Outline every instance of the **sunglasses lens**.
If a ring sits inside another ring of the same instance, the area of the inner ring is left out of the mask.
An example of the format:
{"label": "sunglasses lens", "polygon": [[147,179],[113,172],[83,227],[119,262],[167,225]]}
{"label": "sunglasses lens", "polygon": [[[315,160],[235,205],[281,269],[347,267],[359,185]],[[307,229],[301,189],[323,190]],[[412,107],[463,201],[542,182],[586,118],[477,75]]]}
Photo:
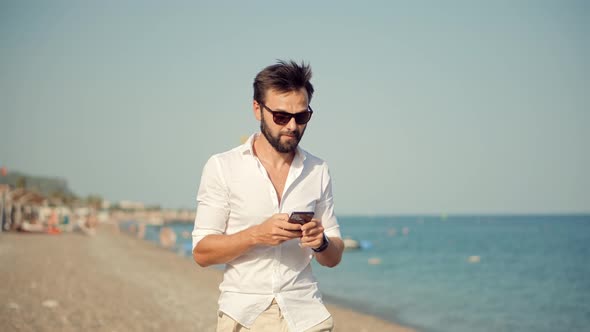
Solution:
{"label": "sunglasses lens", "polygon": [[310,120],[312,114],[313,113],[308,111],[306,112],[297,113],[295,116],[295,119],[296,123],[300,125],[305,124]]}
{"label": "sunglasses lens", "polygon": [[292,116],[287,114],[281,113],[274,113],[273,115],[273,119],[276,124],[281,125],[285,125],[290,121]]}

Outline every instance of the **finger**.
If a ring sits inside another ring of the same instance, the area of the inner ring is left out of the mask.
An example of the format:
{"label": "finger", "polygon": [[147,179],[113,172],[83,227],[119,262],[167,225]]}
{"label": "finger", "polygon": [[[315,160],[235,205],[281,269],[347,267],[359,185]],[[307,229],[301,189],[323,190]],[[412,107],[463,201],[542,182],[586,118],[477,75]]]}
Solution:
{"label": "finger", "polygon": [[285,213],[279,213],[274,215],[274,218],[278,220],[282,220],[287,221],[289,219],[289,215]]}
{"label": "finger", "polygon": [[282,235],[273,235],[272,238],[275,241],[281,243],[292,239],[292,238]]}
{"label": "finger", "polygon": [[323,235],[317,234],[313,235],[303,235],[301,239],[301,241],[306,243],[311,242],[319,242],[323,241]]}
{"label": "finger", "polygon": [[[315,228],[322,227],[322,224],[320,220],[314,218],[309,222],[304,225],[305,226],[304,230],[311,229]],[[322,230],[323,232],[323,227]]]}
{"label": "finger", "polygon": [[280,228],[275,231],[275,235],[286,237],[289,239],[296,238],[298,238],[302,236],[302,232],[298,230],[289,230]]}
{"label": "finger", "polygon": [[302,229],[302,225],[295,223],[291,223],[286,220],[284,221],[280,221],[277,225],[281,228],[285,230],[294,231],[301,231]]}
{"label": "finger", "polygon": [[308,236],[315,236],[324,232],[324,228],[321,225],[314,228],[306,229],[308,230],[303,230],[303,235]]}
{"label": "finger", "polygon": [[303,247],[316,248],[320,246],[322,241],[319,239],[307,237],[303,237],[301,241],[301,244]]}
{"label": "finger", "polygon": [[316,225],[319,225],[316,220],[312,219],[311,221],[306,223],[303,226],[302,224],[301,230],[305,232],[306,231],[314,228],[318,226]]}

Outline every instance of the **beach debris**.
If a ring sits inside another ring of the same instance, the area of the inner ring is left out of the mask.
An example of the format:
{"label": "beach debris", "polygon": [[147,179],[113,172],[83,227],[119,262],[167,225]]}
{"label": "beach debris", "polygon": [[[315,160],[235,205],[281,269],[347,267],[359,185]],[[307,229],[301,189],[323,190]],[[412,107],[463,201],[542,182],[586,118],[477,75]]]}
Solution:
{"label": "beach debris", "polygon": [[406,236],[409,234],[410,230],[410,228],[408,227],[403,227],[402,232],[403,235]]}
{"label": "beach debris", "polygon": [[393,227],[389,229],[388,228],[387,234],[392,237],[397,235],[397,229]]}
{"label": "beach debris", "polygon": [[381,264],[381,259],[379,258],[369,258],[368,260],[368,264],[373,265],[377,265]]}
{"label": "beach debris", "polygon": [[49,299],[42,302],[42,305],[47,308],[54,308],[58,306],[60,306],[59,305],[58,301],[50,299]]}
{"label": "beach debris", "polygon": [[11,309],[16,310],[20,309],[20,308],[19,304],[18,304],[14,302],[9,302],[7,305],[8,308]]}
{"label": "beach debris", "polygon": [[469,264],[470,263],[475,264],[475,263],[479,263],[481,260],[480,256],[469,256],[467,260]]}

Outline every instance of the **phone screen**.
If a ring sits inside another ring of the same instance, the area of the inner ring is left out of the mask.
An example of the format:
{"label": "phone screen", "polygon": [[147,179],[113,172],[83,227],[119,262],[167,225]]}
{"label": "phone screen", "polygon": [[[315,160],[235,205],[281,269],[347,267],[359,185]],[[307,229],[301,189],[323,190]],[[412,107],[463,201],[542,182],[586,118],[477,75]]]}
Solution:
{"label": "phone screen", "polygon": [[290,215],[289,222],[292,223],[297,223],[302,225],[308,222],[313,218],[314,214],[314,212],[294,212]]}

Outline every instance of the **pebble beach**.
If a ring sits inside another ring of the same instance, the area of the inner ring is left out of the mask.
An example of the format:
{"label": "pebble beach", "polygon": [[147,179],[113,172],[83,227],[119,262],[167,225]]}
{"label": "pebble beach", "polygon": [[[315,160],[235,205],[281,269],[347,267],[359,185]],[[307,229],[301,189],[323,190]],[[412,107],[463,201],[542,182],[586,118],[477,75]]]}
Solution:
{"label": "pebble beach", "polygon": [[[200,267],[191,260],[164,249],[154,244],[120,233],[115,225],[101,225],[94,237],[79,233],[46,234],[0,233],[0,330],[7,331],[106,331],[112,332],[133,331],[215,331],[218,289],[223,274],[219,270]],[[335,331],[342,332],[410,332],[414,330],[371,316],[333,305],[327,305],[336,323]]]}

